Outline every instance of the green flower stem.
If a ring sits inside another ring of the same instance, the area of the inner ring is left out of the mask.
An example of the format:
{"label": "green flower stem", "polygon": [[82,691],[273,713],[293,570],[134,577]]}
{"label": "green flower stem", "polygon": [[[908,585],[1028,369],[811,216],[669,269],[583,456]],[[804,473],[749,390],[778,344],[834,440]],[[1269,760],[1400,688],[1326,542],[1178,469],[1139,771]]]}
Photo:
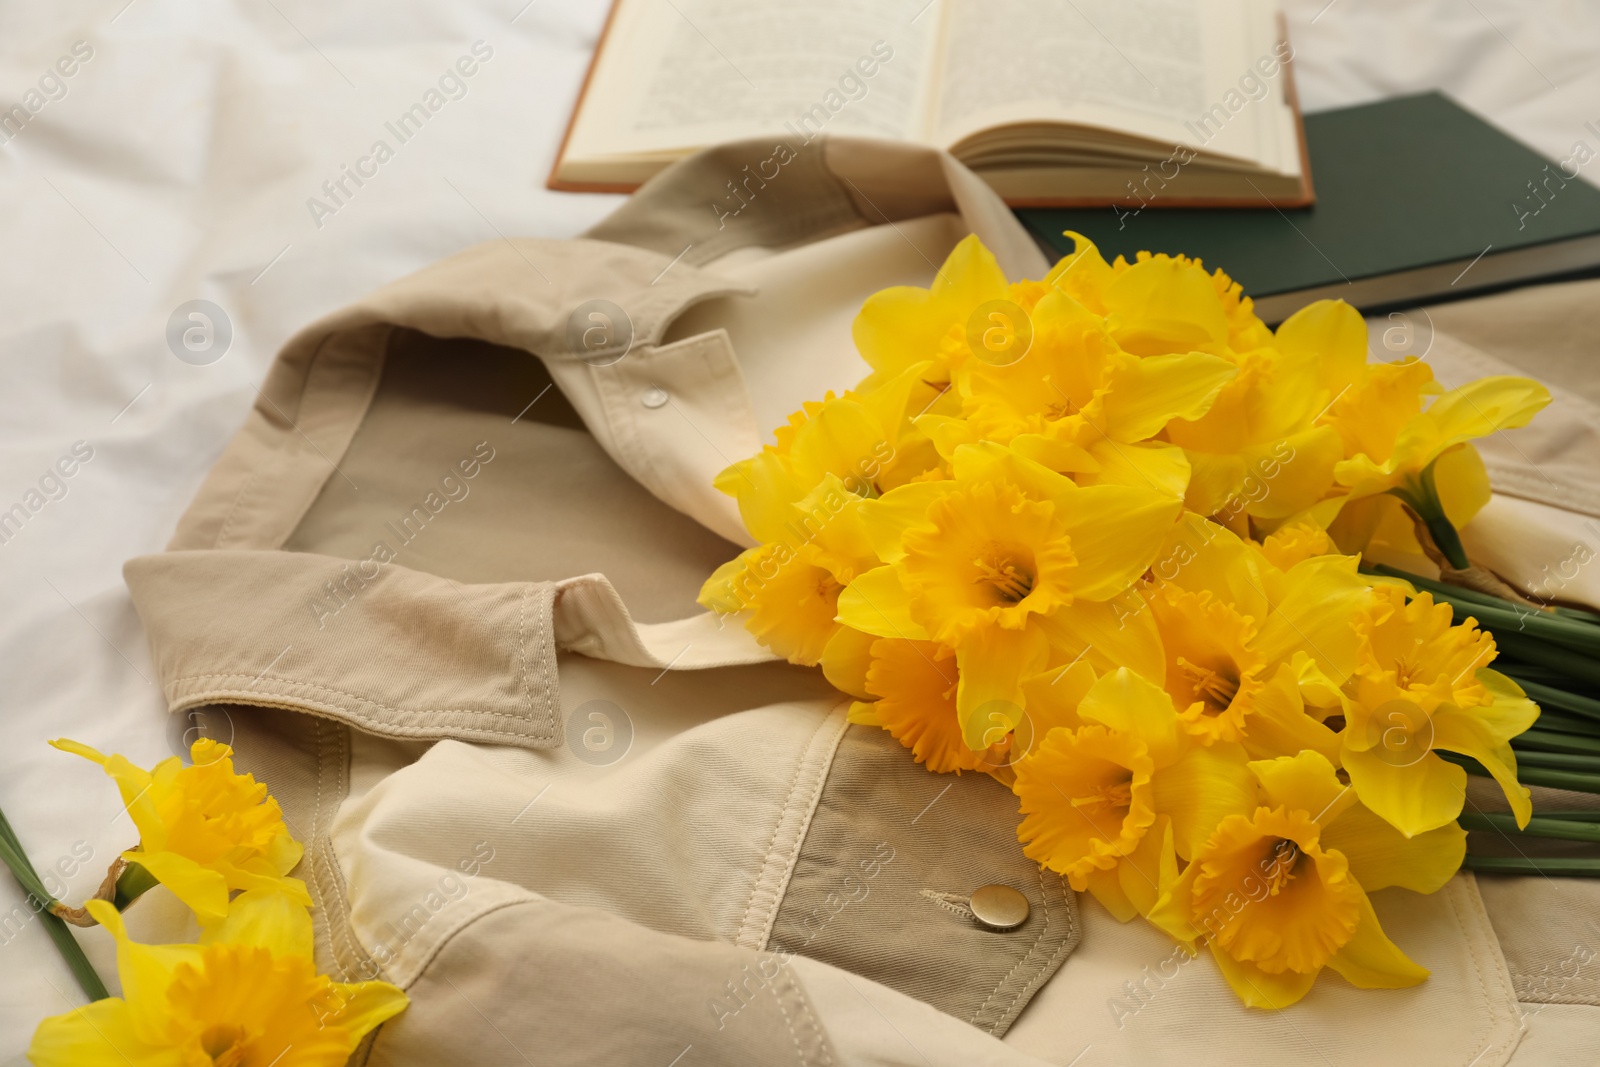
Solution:
{"label": "green flower stem", "polygon": [[[1600,773],[1595,773],[1543,767],[1523,766],[1519,764],[1517,778],[1525,785],[1538,785],[1575,791],[1600,794]],[[1436,754],[1447,761],[1462,766],[1470,774],[1490,778],[1489,773],[1474,759],[1452,752],[1435,749]]]}
{"label": "green flower stem", "polygon": [[1600,859],[1588,858],[1543,858],[1484,856],[1469,853],[1464,857],[1463,867],[1470,870],[1493,873],[1522,874],[1537,874],[1551,876],[1600,877]]}
{"label": "green flower stem", "polygon": [[12,828],[0,811],[0,856],[28,895],[30,907],[36,911],[42,924],[64,959],[86,997],[92,1002],[109,996],[108,991],[90,963],[67,924],[48,909],[56,902],[44,887],[36,871],[27,858]]}
{"label": "green flower stem", "polygon": [[1521,752],[1525,750],[1590,754],[1600,759],[1600,736],[1585,736],[1539,729],[1530,729],[1512,739],[1513,748]]}
{"label": "green flower stem", "polygon": [[[1533,837],[1600,843],[1600,822],[1596,822],[1538,816],[1531,818],[1525,828],[1519,828],[1516,824],[1515,816],[1509,813],[1464,813],[1457,819],[1463,829],[1501,832],[1507,834],[1522,834]],[[1588,813],[1599,817],[1600,813]]]}
{"label": "green flower stem", "polygon": [[1406,486],[1393,488],[1387,491],[1408,505],[1426,526],[1435,546],[1455,570],[1467,570],[1471,565],[1457,531],[1446,516],[1437,492],[1434,463],[1430,462],[1422,471],[1419,479]]}
{"label": "green flower stem", "polygon": [[1516,753],[1519,770],[1523,768],[1537,767],[1569,770],[1593,774],[1600,776],[1600,756],[1592,753],[1577,753],[1524,750]]}
{"label": "green flower stem", "polygon": [[1541,639],[1503,629],[1491,630],[1500,649],[1511,657],[1557,671],[1587,687],[1600,686],[1600,659],[1593,654],[1561,647]]}
{"label": "green flower stem", "polygon": [[1600,724],[1600,700],[1580,694],[1570,692],[1542,683],[1518,678],[1514,668],[1507,668],[1507,674],[1515,679],[1530,698],[1535,700],[1543,708],[1555,708]]}
{"label": "green flower stem", "polygon": [[1537,725],[1540,729],[1568,737],[1587,738],[1600,737],[1600,723],[1578,716],[1568,716],[1546,707],[1541,709]]}

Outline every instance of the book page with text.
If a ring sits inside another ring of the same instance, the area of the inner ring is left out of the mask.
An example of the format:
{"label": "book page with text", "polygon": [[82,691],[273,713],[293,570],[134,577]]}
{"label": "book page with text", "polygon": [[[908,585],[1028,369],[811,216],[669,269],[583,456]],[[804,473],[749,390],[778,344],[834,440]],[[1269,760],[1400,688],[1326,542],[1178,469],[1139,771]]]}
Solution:
{"label": "book page with text", "polygon": [[[1264,35],[1254,23],[1272,24],[1261,3],[1249,0],[954,0],[947,14],[939,96],[927,137],[947,148],[980,131],[1016,123],[1058,122],[1097,127],[1167,145],[1197,143],[1191,124],[1225,94],[1251,66]],[[1263,125],[1276,130],[1276,118],[1253,114],[1214,132],[1204,145],[1206,152],[1276,168],[1279,156],[1275,138],[1263,136]]]}
{"label": "book page with text", "polygon": [[923,82],[941,0],[852,0],[621,0],[567,149],[572,156],[672,153],[729,140],[767,135],[808,138],[822,132],[897,138],[912,136],[921,117]]}

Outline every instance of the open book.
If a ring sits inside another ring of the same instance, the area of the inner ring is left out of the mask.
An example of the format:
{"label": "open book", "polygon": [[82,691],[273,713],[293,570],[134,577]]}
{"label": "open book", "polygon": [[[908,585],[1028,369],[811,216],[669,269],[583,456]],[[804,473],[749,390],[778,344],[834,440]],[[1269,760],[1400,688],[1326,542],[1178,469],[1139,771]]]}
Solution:
{"label": "open book", "polygon": [[1273,0],[616,0],[548,185],[555,190],[630,191],[671,162],[707,145],[770,136],[795,151],[824,133],[899,139],[948,149],[1015,205],[1068,206],[1303,205],[1313,197],[1289,63],[1292,56]]}

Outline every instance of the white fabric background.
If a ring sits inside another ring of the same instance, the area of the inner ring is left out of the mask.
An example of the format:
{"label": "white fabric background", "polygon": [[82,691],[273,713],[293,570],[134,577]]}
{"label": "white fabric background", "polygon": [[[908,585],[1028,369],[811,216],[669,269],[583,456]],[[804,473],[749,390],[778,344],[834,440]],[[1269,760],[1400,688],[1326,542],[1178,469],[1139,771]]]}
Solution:
{"label": "white fabric background", "polygon": [[[74,899],[92,892],[114,854],[134,841],[132,828],[99,770],[44,746],[46,739],[68,735],[148,764],[173,752],[160,694],[119,570],[125,558],[160,550],[207,469],[241,421],[276,348],[299,326],[385,282],[497,234],[569,237],[608,212],[616,197],[548,193],[542,185],[606,11],[604,0],[495,0],[335,4],[293,0],[105,0],[0,5],[0,103],[13,104],[80,38],[95,54],[0,153],[0,511],[16,503],[77,440],[90,443],[95,455],[0,553],[0,804],[42,869],[84,842],[95,858],[67,880]],[[1600,118],[1600,8],[1583,0],[1287,0],[1302,100],[1308,111],[1438,86],[1557,159]],[[17,1062],[38,1019],[77,1004],[76,987],[37,923],[14,932],[3,921],[22,895],[0,876],[0,1064]],[[341,165],[354,163],[393,120],[480,38],[494,49],[459,100],[451,101],[319,230],[304,204]],[[229,352],[209,367],[183,364],[168,351],[163,331],[175,307],[197,297],[223,306],[235,331]],[[129,915],[136,932],[183,937],[181,918],[155,898]],[[115,973],[106,937],[83,938],[103,975]]]}

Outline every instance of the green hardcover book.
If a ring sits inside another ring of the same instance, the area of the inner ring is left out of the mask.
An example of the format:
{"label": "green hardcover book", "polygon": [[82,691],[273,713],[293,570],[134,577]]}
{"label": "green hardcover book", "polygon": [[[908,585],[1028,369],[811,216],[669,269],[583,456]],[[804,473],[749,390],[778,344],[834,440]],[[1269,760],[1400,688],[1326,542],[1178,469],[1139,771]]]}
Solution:
{"label": "green hardcover book", "polygon": [[1271,325],[1316,298],[1342,298],[1366,312],[1441,300],[1600,269],[1600,190],[1583,179],[1600,172],[1600,122],[1589,122],[1562,161],[1545,158],[1436,92],[1304,116],[1305,134],[1317,200],[1307,208],[1195,209],[1162,207],[1158,178],[1146,181],[1125,206],[1096,209],[1021,209],[1017,214],[1051,253],[1070,253],[1074,243],[1062,231],[1074,230],[1093,240],[1108,260],[1140,251],[1187,253],[1228,272],[1255,300],[1259,315]]}

